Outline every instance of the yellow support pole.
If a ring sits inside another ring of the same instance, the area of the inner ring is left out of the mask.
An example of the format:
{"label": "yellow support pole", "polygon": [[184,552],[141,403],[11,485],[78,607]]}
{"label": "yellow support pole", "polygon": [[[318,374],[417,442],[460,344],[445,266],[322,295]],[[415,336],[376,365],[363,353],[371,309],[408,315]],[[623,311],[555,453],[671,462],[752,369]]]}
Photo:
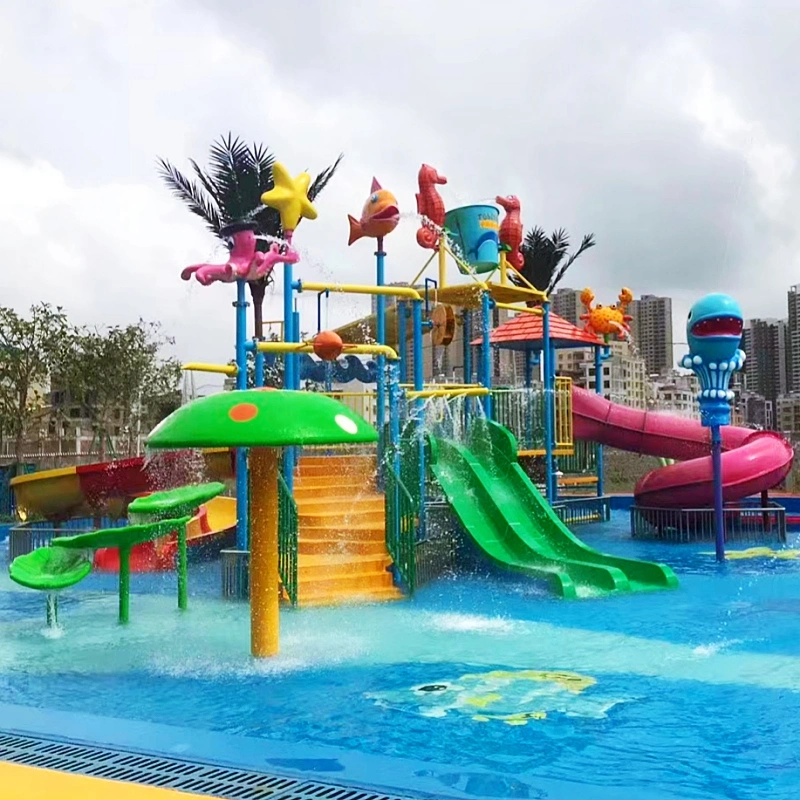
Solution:
{"label": "yellow support pole", "polygon": [[383,286],[317,283],[307,282],[300,282],[299,291],[305,291],[322,292],[326,291],[342,293],[391,296],[415,300],[423,299],[416,290],[410,287],[400,286]]}
{"label": "yellow support pole", "polygon": [[507,268],[508,268],[507,254],[505,250],[501,250],[499,254],[499,260],[500,282],[504,286],[508,284]]}
{"label": "yellow support pole", "polygon": [[346,344],[343,349],[343,354],[364,355],[383,355],[390,360],[398,360],[399,356],[393,348],[387,345],[369,344]]}
{"label": "yellow support pole", "polygon": [[[484,388],[481,384],[446,383],[425,383],[422,388],[429,389],[453,389]],[[401,383],[399,386],[406,389],[413,389],[414,385],[413,383]]]}
{"label": "yellow support pole", "polygon": [[498,302],[494,302],[494,304],[497,308],[506,309],[511,311],[531,314],[540,316],[543,315],[543,310],[538,307],[519,306],[512,304]]}
{"label": "yellow support pole", "polygon": [[447,250],[445,236],[441,235],[439,240],[437,253],[438,257],[438,288],[441,289],[445,288],[447,282],[446,271],[447,264],[446,262]]}
{"label": "yellow support pole", "polygon": [[507,264],[507,271],[510,271],[519,278],[525,287],[535,292],[539,295],[538,299],[544,302],[548,300],[546,292],[538,289],[531,284],[516,268],[509,264]]}
{"label": "yellow support pole", "polygon": [[451,256],[460,268],[462,272],[470,276],[481,288],[486,289],[486,283],[480,280],[477,276],[477,274],[472,267],[460,258],[448,248],[445,248],[447,253]]}
{"label": "yellow support pole", "polygon": [[[390,360],[398,360],[397,352],[391,347],[387,345],[369,344],[343,344],[343,354],[362,355],[383,355]],[[313,342],[292,343],[286,342],[260,342],[256,344],[257,351],[271,353],[313,353]]]}
{"label": "yellow support pole", "polygon": [[197,362],[191,362],[180,367],[184,371],[194,371],[218,374],[223,374],[227,376],[235,376],[238,372],[237,365],[225,365]]}
{"label": "yellow support pole", "polygon": [[425,263],[423,267],[411,282],[411,287],[416,285],[431,263],[436,254],[435,250]]}
{"label": "yellow support pole", "polygon": [[485,387],[479,387],[477,388],[469,388],[461,390],[451,389],[429,389],[418,391],[407,392],[406,396],[410,399],[424,399],[438,397],[448,397],[452,398],[459,397],[471,397],[484,396],[489,394],[489,389]]}
{"label": "yellow support pole", "polygon": [[278,526],[279,494],[278,490],[279,448],[251,448],[249,459],[250,487],[250,559],[249,564],[251,631],[251,655],[262,658],[277,655],[279,651],[279,555]]}

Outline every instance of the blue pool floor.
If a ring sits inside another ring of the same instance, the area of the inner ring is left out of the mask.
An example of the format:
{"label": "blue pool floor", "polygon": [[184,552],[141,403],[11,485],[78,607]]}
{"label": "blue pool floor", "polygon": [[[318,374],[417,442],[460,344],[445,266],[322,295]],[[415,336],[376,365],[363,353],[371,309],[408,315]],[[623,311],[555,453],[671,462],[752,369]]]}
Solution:
{"label": "blue pool floor", "polygon": [[61,629],[55,635],[44,628],[44,598],[12,584],[0,569],[0,704],[0,727],[97,741],[138,749],[166,751],[275,771],[314,773],[317,778],[358,782],[452,797],[610,798],[784,800],[797,797],[800,768],[800,560],[763,558],[715,564],[712,546],[663,545],[630,541],[625,514],[615,512],[611,523],[575,529],[587,543],[607,552],[669,563],[679,575],[679,590],[567,603],[547,596],[525,579],[459,575],[428,584],[410,601],[362,607],[284,611],[279,658],[259,662],[250,659],[248,606],[219,600],[219,563],[196,565],[190,575],[191,605],[187,613],[177,611],[175,575],[133,575],[130,626],[116,625],[116,576],[95,575],[61,597]]}

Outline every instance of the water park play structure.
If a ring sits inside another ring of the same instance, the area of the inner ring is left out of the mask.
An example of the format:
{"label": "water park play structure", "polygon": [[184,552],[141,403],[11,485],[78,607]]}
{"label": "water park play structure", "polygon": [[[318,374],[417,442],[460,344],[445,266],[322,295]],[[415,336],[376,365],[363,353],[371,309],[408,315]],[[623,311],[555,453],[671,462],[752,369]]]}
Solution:
{"label": "water park play structure", "polygon": [[[190,402],[162,421],[147,439],[151,449],[203,451],[210,479],[234,480],[236,497],[186,495],[182,455],[167,452],[155,486],[142,460],[63,470],[15,478],[18,504],[27,512],[62,519],[79,514],[131,513],[130,525],[53,541],[13,562],[11,575],[22,584],[51,592],[82,579],[94,563],[65,552],[113,548],[105,563],[120,571],[120,621],[127,619],[127,587],[133,554],[149,547],[147,558],[167,563],[177,555],[180,608],[186,607],[187,526],[203,534],[236,523],[236,548],[223,552],[223,564],[234,565],[241,595],[250,595],[252,654],[265,657],[278,652],[280,598],[294,605],[397,599],[416,590],[418,546],[437,539],[431,506],[449,508],[450,526],[464,529],[469,550],[491,567],[537,579],[558,596],[576,598],[668,588],[678,585],[673,571],[665,565],[605,555],[582,543],[566,525],[570,504],[579,500],[584,518],[603,518],[602,445],[683,460],[647,475],[636,488],[636,502],[652,510],[674,506],[710,507],[721,497],[730,502],[775,487],[791,468],[792,450],[779,436],[724,426],[730,395],[722,376],[740,366],[733,309],[718,299],[698,302],[690,319],[690,363],[703,381],[703,423],[622,407],[602,398],[602,367],[611,339],[628,337],[630,290],[623,289],[616,305],[598,306],[590,289],[583,293],[586,326],[581,330],[551,312],[548,297],[523,278],[521,202],[515,196],[497,197],[497,205],[474,205],[447,210],[438,189],[448,180],[429,164],[419,171],[417,243],[432,254],[408,285],[387,285],[385,241],[401,220],[396,197],[374,180],[359,220],[349,217],[350,245],[366,238],[376,241],[375,284],[355,285],[304,281],[293,276],[299,257],[292,238],[301,220],[317,217],[307,195],[309,175],[292,176],[281,164],[274,164],[274,185],[261,199],[280,213],[283,237],[259,253],[253,226],[245,219],[226,228],[231,253],[223,264],[197,264],[181,273],[205,285],[236,283],[235,364],[188,363],[183,369],[234,376],[237,390]],[[319,302],[333,294],[374,295],[377,313],[333,331],[320,330],[310,341],[301,341],[296,298],[302,292],[316,292]],[[245,281],[271,272],[280,263],[283,271],[283,341],[247,340]],[[425,383],[423,343],[428,335],[433,349],[453,347],[458,333],[463,344],[463,381]],[[582,390],[555,374],[556,350],[567,346],[593,349],[597,392]],[[516,390],[495,386],[494,350],[504,348],[524,353],[525,388]],[[365,397],[332,386],[350,374],[375,383],[375,392]],[[265,366],[279,357],[284,363],[284,389],[265,390]],[[301,391],[302,380],[322,377],[326,392]],[[541,467],[542,495],[521,463]],[[492,326],[495,308],[515,313],[507,323]],[[453,285],[447,279],[451,262],[466,281]],[[166,489],[163,507],[156,514],[154,489]],[[254,362],[254,387],[247,388],[248,362]],[[594,494],[574,497],[574,488],[588,487]],[[164,550],[163,533],[172,535],[173,548]],[[435,262],[435,278],[424,275]]]}

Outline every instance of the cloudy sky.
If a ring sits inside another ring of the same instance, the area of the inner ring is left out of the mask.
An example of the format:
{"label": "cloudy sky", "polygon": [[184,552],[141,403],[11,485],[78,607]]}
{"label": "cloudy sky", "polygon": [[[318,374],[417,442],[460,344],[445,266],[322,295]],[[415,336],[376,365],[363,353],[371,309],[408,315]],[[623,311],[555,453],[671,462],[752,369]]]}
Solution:
{"label": "cloudy sky", "polygon": [[[318,204],[319,220],[303,223],[296,236],[304,261],[298,272],[305,278],[369,283],[374,268],[369,242],[347,247],[347,213],[359,214],[374,175],[397,194],[402,210],[413,211],[416,175],[422,161],[433,164],[450,179],[442,194],[449,206],[513,193],[521,196],[525,226],[566,227],[576,241],[594,231],[598,246],[578,262],[564,285],[593,285],[600,302],[613,302],[621,286],[675,297],[675,339],[680,341],[687,308],[701,293],[722,289],[738,295],[747,316],[785,316],[786,286],[799,281],[800,189],[796,167],[800,130],[798,94],[797,0],[470,0],[301,0],[292,3],[208,0],[4,0],[0,41],[0,303],[22,310],[41,299],[63,305],[78,323],[123,323],[143,317],[162,320],[183,359],[227,361],[232,355],[232,287],[184,284],[178,276],[183,266],[215,256],[215,239],[159,184],[154,160],[161,155],[186,168],[189,156],[204,162],[210,142],[226,131],[267,144],[293,172],[321,169],[344,151],[345,163]],[[389,280],[409,280],[427,256],[415,245],[413,221],[406,220],[387,242]],[[335,325],[368,310],[368,300],[338,300],[330,303],[326,324]],[[304,330],[315,327],[314,299],[303,301]],[[280,282],[269,299],[268,319],[280,315]]]}

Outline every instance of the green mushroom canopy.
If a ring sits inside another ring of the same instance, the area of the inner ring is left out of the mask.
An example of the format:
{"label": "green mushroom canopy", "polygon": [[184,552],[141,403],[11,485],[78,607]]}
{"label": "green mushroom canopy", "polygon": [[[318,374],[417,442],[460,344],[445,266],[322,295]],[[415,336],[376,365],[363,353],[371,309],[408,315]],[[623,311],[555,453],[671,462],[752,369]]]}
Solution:
{"label": "green mushroom canopy", "polygon": [[378,438],[377,431],[364,420],[341,403],[322,394],[300,391],[252,389],[223,392],[198,399],[177,409],[154,428],[147,440],[147,446],[151,448],[257,447],[308,446],[375,442]]}

